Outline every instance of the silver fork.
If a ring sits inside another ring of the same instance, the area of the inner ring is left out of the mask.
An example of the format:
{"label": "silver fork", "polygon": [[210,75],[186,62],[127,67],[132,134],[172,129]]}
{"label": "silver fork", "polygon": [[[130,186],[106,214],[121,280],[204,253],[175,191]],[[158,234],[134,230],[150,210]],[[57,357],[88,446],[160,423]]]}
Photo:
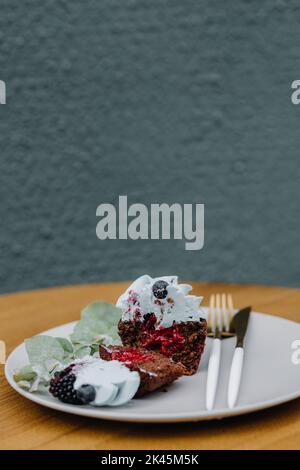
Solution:
{"label": "silver fork", "polygon": [[219,372],[221,353],[221,340],[227,337],[235,336],[231,326],[231,321],[235,313],[231,294],[212,294],[210,298],[208,318],[208,336],[212,337],[213,339],[212,347],[208,365],[208,369],[206,389],[206,407],[209,411],[213,409],[215,401],[215,397],[218,383]]}

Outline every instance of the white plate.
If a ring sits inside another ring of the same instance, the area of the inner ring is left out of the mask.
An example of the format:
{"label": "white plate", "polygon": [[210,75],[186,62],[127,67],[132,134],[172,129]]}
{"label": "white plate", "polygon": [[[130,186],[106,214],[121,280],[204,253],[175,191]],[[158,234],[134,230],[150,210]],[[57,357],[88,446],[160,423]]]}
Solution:
{"label": "white plate", "polygon": [[[141,399],[135,399],[127,404],[117,408],[67,405],[60,402],[47,393],[29,393],[18,387],[13,378],[14,371],[27,363],[27,358],[24,343],[20,345],[10,354],[5,367],[5,375],[11,386],[20,394],[32,401],[44,406],[69,413],[103,419],[136,422],[172,422],[205,420],[221,418],[248,413],[280,404],[300,397],[300,365],[294,365],[291,358],[293,353],[292,346],[293,341],[300,340],[300,324],[280,318],[258,313],[251,313],[245,348],[245,359],[241,387],[237,405],[233,410],[227,408],[226,397],[228,378],[228,374],[235,343],[234,338],[227,339],[222,342],[222,354],[220,378],[215,407],[214,411],[208,412],[205,408],[205,390],[208,359],[212,340],[208,340],[199,371],[194,376],[181,378],[176,382],[168,387],[167,393],[158,391]],[[76,322],[72,322],[52,329],[43,333],[48,335],[66,337],[70,334]]]}

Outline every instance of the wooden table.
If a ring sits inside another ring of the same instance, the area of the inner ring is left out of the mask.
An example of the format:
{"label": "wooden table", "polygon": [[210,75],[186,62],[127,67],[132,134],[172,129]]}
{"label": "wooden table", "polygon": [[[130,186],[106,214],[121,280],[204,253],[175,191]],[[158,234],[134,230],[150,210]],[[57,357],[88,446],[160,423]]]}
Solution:
{"label": "wooden table", "polygon": [[[42,407],[27,400],[16,393],[7,383],[3,374],[3,366],[0,367],[0,449],[180,449],[300,449],[300,399],[271,409],[248,415],[217,421],[163,425],[118,423],[91,419],[62,413]],[[86,285],[47,289],[0,296],[0,338],[6,341],[8,353],[23,340],[49,328],[77,319],[82,308],[91,301],[101,299],[113,302],[129,283],[116,283],[114,284]],[[214,292],[232,292],[237,307],[251,304],[254,309],[285,317],[300,322],[300,290],[252,285],[234,285],[199,283],[193,282],[195,292],[207,297]]]}

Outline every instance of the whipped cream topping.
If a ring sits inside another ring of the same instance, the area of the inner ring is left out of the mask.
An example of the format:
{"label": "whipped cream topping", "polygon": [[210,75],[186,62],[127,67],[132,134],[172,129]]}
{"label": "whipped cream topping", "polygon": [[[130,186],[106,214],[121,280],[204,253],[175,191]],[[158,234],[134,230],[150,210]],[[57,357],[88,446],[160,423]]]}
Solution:
{"label": "whipped cream topping", "polygon": [[[156,327],[168,327],[172,326],[174,322],[179,323],[189,321],[199,321],[201,314],[199,306],[203,298],[188,294],[192,290],[192,286],[185,284],[178,284],[178,280],[177,276],[165,276],[157,278],[152,278],[147,275],[143,275],[134,281],[128,288],[119,298],[116,304],[122,311],[122,321],[135,320],[143,321],[143,317],[147,314],[152,313],[156,316]],[[155,286],[159,285],[159,281],[163,281],[164,289],[163,295],[155,296]]]}
{"label": "whipped cream topping", "polygon": [[116,406],[124,404],[133,398],[140,384],[140,377],[138,372],[130,371],[124,364],[117,360],[107,361],[94,357],[88,356],[82,359],[79,359],[74,362],[76,364],[74,371],[76,375],[76,379],[74,385],[76,391],[83,385],[91,385],[95,388],[96,394],[94,401],[89,404],[95,406]]}

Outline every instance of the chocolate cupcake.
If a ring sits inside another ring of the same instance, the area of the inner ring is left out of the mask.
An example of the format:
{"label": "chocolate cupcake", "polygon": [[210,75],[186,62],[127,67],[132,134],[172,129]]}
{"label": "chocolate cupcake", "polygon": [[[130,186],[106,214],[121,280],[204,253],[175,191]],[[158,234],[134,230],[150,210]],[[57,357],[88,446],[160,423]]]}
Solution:
{"label": "chocolate cupcake", "polygon": [[197,371],[204,348],[207,330],[206,320],[202,318],[199,306],[202,298],[189,294],[192,287],[186,284],[178,284],[177,276],[168,276],[153,279],[145,274],[136,280],[117,301],[117,305],[122,311],[122,317],[119,322],[118,329],[123,345],[128,347],[141,348],[161,354],[184,366],[184,375],[192,375]]}

